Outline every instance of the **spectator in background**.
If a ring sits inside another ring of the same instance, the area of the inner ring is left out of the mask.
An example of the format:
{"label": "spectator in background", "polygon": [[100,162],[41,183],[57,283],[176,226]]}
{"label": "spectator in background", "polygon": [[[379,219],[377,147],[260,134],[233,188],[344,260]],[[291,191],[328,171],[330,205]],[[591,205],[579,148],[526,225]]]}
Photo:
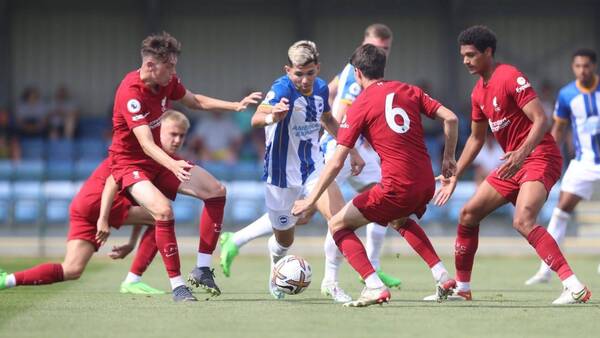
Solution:
{"label": "spectator in background", "polygon": [[[252,160],[259,161],[261,164],[265,151],[265,134],[260,128],[252,128],[251,123],[251,119],[256,109],[255,105],[245,110],[240,112],[233,113],[233,120],[242,135],[242,145],[240,151],[240,160]],[[245,92],[248,93],[257,92],[253,89],[250,89]]]}
{"label": "spectator in background", "polygon": [[22,93],[20,102],[16,105],[16,124],[17,130],[20,136],[29,137],[42,137],[46,135],[48,128],[47,129],[48,107],[42,100],[40,92],[37,87],[32,86],[30,87],[26,87]]}
{"label": "spectator in background", "polygon": [[242,142],[242,133],[230,117],[220,113],[212,112],[197,123],[192,134],[192,138],[189,145],[194,154],[196,159],[203,161],[219,161],[233,163],[237,161],[239,156],[239,152]]}
{"label": "spectator in background", "polygon": [[21,156],[21,151],[19,141],[17,136],[12,127],[11,123],[11,119],[9,111],[5,107],[0,107],[0,160],[10,159],[11,160],[16,161],[20,160]]}
{"label": "spectator in background", "polygon": [[488,130],[485,142],[481,150],[473,162],[474,170],[474,180],[477,186],[495,169],[499,167],[502,162],[501,158],[504,154],[503,150],[495,139],[492,133]]}
{"label": "spectator in background", "polygon": [[65,85],[60,85],[56,90],[51,104],[48,118],[49,138],[54,139],[64,138],[69,139],[74,139],[75,131],[79,111],[77,103],[73,100],[69,91]]}

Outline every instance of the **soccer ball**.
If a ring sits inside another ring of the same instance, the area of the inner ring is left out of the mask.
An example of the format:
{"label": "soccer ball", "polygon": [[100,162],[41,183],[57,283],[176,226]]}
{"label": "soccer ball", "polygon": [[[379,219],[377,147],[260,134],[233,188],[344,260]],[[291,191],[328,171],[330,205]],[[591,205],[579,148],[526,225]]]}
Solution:
{"label": "soccer ball", "polygon": [[310,285],[312,274],[311,268],[308,262],[299,256],[291,255],[287,255],[278,261],[273,268],[272,279],[272,283],[282,292],[288,294],[298,294],[302,292]]}

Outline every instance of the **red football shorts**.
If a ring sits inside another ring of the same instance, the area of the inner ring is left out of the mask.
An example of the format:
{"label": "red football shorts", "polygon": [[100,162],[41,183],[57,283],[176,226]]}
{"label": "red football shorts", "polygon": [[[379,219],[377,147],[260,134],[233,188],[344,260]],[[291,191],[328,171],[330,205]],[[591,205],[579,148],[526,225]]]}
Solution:
{"label": "red football shorts", "polygon": [[[165,196],[171,200],[175,200],[178,189],[181,183],[171,171],[164,167],[156,163],[152,162],[151,164],[137,164],[123,167],[113,164],[112,170],[112,174],[115,181],[120,188],[120,193],[122,194],[126,192],[128,188],[141,181],[146,180],[152,182],[155,187],[162,192]],[[180,159],[174,156],[172,156],[177,160]]]}
{"label": "red football shorts", "polygon": [[543,157],[530,158],[526,159],[521,169],[512,177],[506,180],[500,179],[497,175],[497,170],[492,171],[487,177],[486,180],[497,192],[514,205],[516,202],[520,187],[523,183],[531,181],[537,181],[542,182],[548,194],[554,185],[559,179],[561,175],[562,165],[562,156],[555,154],[548,154]]}
{"label": "red football shorts", "polygon": [[399,192],[398,190],[386,189],[380,184],[376,184],[372,188],[357,195],[352,201],[353,204],[362,214],[366,218],[370,221],[385,225],[397,219],[407,217],[414,213],[419,219],[425,213],[427,205],[434,195],[435,189],[435,185],[431,185],[423,186],[422,189],[414,188],[409,191]]}

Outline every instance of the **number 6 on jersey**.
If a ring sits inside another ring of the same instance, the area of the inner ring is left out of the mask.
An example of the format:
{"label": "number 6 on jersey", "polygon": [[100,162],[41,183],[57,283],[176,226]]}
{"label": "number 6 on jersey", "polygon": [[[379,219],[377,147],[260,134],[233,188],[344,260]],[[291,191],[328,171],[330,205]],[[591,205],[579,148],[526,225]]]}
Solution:
{"label": "number 6 on jersey", "polygon": [[[385,109],[385,113],[386,121],[389,127],[395,132],[401,134],[406,133],[410,128],[410,120],[408,115],[405,110],[399,107],[393,108],[392,105],[395,93],[392,92],[386,96]],[[394,118],[398,115],[402,116],[403,124],[399,125]]]}

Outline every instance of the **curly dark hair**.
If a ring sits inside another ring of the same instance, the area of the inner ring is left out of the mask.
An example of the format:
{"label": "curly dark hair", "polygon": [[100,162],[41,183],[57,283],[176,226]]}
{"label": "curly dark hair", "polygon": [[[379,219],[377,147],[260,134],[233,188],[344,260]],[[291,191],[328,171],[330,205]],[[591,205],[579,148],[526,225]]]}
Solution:
{"label": "curly dark hair", "polygon": [[172,56],[178,56],[181,52],[181,43],[168,33],[163,31],[162,33],[157,34],[153,34],[147,37],[142,41],[141,48],[141,54],[142,58],[150,56],[154,57],[161,61],[166,61]]}
{"label": "curly dark hair", "polygon": [[492,55],[494,55],[496,50],[497,39],[495,33],[487,27],[482,25],[477,25],[468,28],[464,30],[459,34],[458,39],[459,45],[471,45],[475,46],[478,51],[482,53],[488,48],[491,48],[492,52]]}

